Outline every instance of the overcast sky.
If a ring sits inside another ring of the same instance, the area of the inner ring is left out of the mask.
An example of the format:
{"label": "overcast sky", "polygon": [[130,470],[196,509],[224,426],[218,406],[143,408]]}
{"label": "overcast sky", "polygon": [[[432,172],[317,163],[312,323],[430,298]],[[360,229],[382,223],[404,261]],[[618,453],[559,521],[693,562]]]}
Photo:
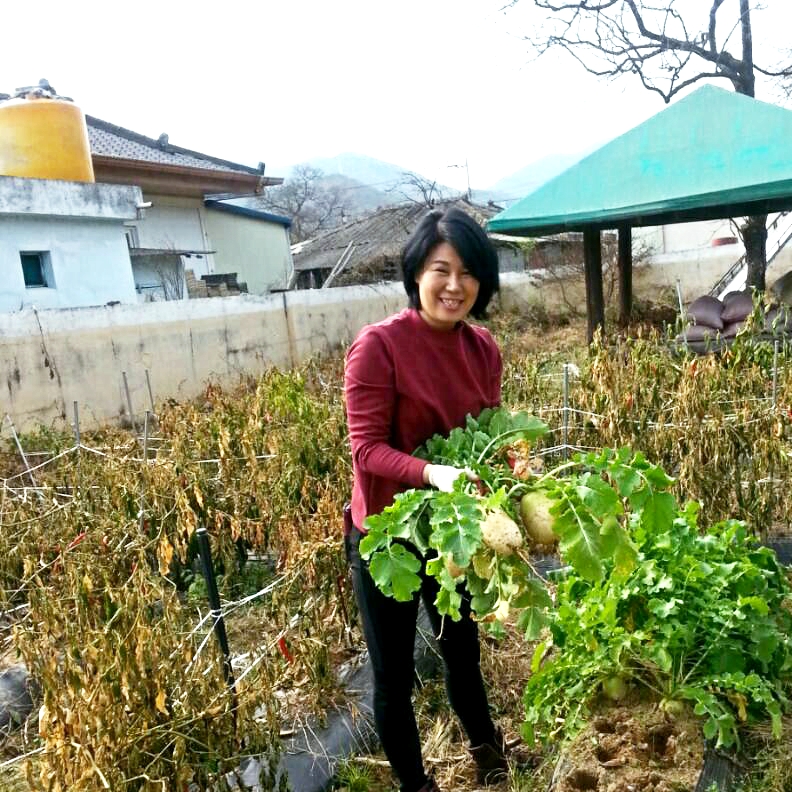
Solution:
{"label": "overcast sky", "polygon": [[[582,152],[629,129],[665,107],[660,99],[629,80],[606,84],[590,76],[568,58],[532,59],[523,37],[530,22],[529,0],[518,11],[501,12],[505,0],[273,0],[212,2],[169,0],[118,3],[111,0],[5,0],[1,11],[3,42],[0,52],[0,93],[47,78],[60,93],[72,97],[87,113],[153,137],[167,131],[171,143],[251,165],[265,161],[268,174],[284,176],[286,166],[312,158],[352,152],[382,159],[463,190],[465,169],[448,167],[468,163],[471,187],[483,189],[545,155]],[[755,15],[757,51],[773,30],[790,31],[790,0],[766,0],[767,12]]]}

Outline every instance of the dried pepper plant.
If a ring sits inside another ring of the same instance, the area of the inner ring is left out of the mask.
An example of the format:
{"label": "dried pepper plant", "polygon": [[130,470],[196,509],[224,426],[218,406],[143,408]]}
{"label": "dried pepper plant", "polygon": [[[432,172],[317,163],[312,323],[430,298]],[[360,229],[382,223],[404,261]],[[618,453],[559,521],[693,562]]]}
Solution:
{"label": "dried pepper plant", "polygon": [[[198,624],[194,608],[187,607],[167,575],[173,547],[178,544],[171,522],[151,517],[143,527],[138,517],[141,489],[130,473],[139,465],[125,458],[81,459],[81,475],[92,484],[48,503],[29,494],[26,500],[4,499],[1,534],[4,607],[24,602],[24,615],[14,626],[14,644],[41,693],[38,727],[42,754],[28,764],[29,788],[53,790],[150,789],[227,788],[227,774],[235,775],[247,755],[263,756],[261,780],[266,788],[275,788],[274,771],[279,751],[277,712],[266,694],[274,685],[267,665],[261,664],[232,692],[226,684],[221,659],[211,638],[211,623]],[[150,477],[151,492],[169,492],[172,503],[174,480],[168,469],[155,470]],[[61,466],[60,474],[77,473]]]}
{"label": "dried pepper plant", "polygon": [[759,535],[774,527],[788,525],[792,514],[786,487],[777,486],[789,476],[790,391],[792,379],[784,346],[776,357],[772,344],[746,333],[720,354],[698,356],[675,349],[662,334],[652,333],[642,336],[616,340],[612,345],[594,344],[569,397],[575,409],[571,438],[582,446],[631,446],[668,470],[676,479],[676,496],[700,501],[708,518],[715,522],[730,518],[745,519]]}
{"label": "dried pepper plant", "polygon": [[[219,788],[249,754],[263,759],[261,784],[274,787],[281,716],[274,691],[299,681],[310,693],[307,704],[317,707],[335,694],[332,647],[349,644],[350,608],[338,602],[348,600],[339,526],[349,466],[337,365],[312,363],[290,374],[272,371],[251,386],[228,390],[209,385],[202,400],[164,407],[148,441],[150,459],[143,464],[140,444],[116,437],[97,454],[84,451],[63,455],[37,473],[38,490],[5,488],[1,513],[0,571],[5,609],[25,613],[14,627],[16,649],[41,690],[40,753],[29,765],[30,788],[89,790],[107,788]],[[208,528],[221,592],[236,615],[245,609],[228,601],[248,593],[242,589],[253,558],[269,571],[268,596],[252,597],[257,628],[242,647],[247,655],[232,695],[211,630],[207,600],[190,596],[189,586],[199,580],[194,533],[200,524]]]}
{"label": "dried pepper plant", "polygon": [[[200,400],[162,405],[148,441],[148,460],[143,463],[140,438],[108,430],[84,440],[102,453],[66,453],[35,473],[40,490],[3,487],[0,508],[0,582],[4,611],[16,613],[15,646],[41,689],[40,742],[27,747],[44,749],[29,762],[31,789],[185,789],[219,784],[251,753],[264,757],[264,785],[275,786],[279,726],[297,709],[320,711],[339,695],[335,670],[348,652],[361,644],[341,546],[341,506],[348,497],[351,473],[343,406],[341,354],[285,372],[274,370],[231,389],[209,384]],[[790,519],[790,494],[770,482],[787,479],[792,381],[784,348],[775,367],[773,348],[740,338],[727,354],[697,358],[677,354],[662,335],[649,333],[586,348],[528,350],[507,318],[492,325],[504,348],[504,405],[538,414],[552,427],[545,445],[560,444],[562,419],[566,415],[569,442],[579,447],[630,446],[675,476],[675,494],[701,502],[708,520],[745,517],[757,532]],[[234,654],[241,654],[235,698],[229,692],[211,630],[196,557],[195,530],[201,524],[208,530]],[[50,445],[44,431],[22,441],[28,447],[68,450],[68,437],[59,432]],[[0,460],[4,475],[21,472],[13,447]],[[563,365],[576,363],[564,402]]]}

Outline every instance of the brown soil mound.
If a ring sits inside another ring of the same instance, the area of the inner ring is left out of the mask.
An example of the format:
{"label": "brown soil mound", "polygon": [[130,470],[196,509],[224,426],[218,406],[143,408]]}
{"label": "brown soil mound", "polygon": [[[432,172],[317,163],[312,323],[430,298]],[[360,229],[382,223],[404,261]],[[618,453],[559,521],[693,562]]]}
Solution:
{"label": "brown soil mound", "polygon": [[552,792],[692,792],[695,788],[703,765],[704,747],[700,721],[688,711],[673,719],[652,703],[632,703],[627,707],[616,707],[600,711],[588,725],[564,750],[555,771],[551,785]]}

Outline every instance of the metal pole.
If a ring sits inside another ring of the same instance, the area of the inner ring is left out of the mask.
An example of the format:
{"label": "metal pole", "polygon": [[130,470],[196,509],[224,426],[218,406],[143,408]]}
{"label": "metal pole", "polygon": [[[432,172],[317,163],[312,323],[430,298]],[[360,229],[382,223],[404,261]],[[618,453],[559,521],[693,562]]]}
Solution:
{"label": "metal pole", "polygon": [[126,371],[122,371],[123,384],[125,392],[129,417],[133,431],[137,432],[137,429],[132,408],[132,406]]}
{"label": "metal pole", "polygon": [[569,448],[568,444],[569,428],[569,364],[564,364],[563,369],[563,450],[564,460],[568,459],[568,452]]}
{"label": "metal pole", "polygon": [[678,300],[679,310],[680,316],[684,319],[684,309],[682,297],[681,286],[681,282],[679,278],[676,281],[676,288]]}
{"label": "metal pole", "polygon": [[28,475],[34,487],[38,487],[37,483],[33,474],[29,463],[22,447],[13,422],[13,421],[8,413],[5,418],[8,422],[17,448],[19,452]]}
{"label": "metal pole", "polygon": [[215,634],[224,657],[223,670],[225,680],[233,699],[234,718],[236,718],[236,697],[235,682],[231,665],[230,654],[225,626],[214,572],[208,535],[206,529],[203,525],[199,525],[196,530],[196,535],[203,572],[207,587],[207,591],[213,622]]}
{"label": "metal pole", "polygon": [[76,443],[77,461],[78,486],[81,485],[81,439],[79,417],[79,411],[78,402],[76,399],[73,403],[74,419],[74,430]]}
{"label": "metal pole", "polygon": [[148,432],[150,411],[146,410],[144,418],[143,456],[145,474],[141,478],[141,489],[139,507],[139,530],[142,534],[144,526],[144,502],[146,485],[147,465]]}
{"label": "metal pole", "polygon": [[151,410],[152,414],[156,414],[155,406],[154,405],[153,394],[150,380],[149,371],[145,369],[145,376],[150,402]]}

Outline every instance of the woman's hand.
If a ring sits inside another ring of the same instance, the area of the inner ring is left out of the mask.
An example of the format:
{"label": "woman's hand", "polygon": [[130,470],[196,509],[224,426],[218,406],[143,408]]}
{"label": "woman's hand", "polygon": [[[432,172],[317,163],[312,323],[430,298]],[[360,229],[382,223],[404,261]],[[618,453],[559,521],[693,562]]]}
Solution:
{"label": "woman's hand", "polygon": [[474,471],[467,467],[461,468],[445,465],[437,465],[429,464],[425,467],[423,476],[424,482],[443,492],[452,492],[456,480],[462,475],[466,476],[468,480],[475,481],[478,477]]}

